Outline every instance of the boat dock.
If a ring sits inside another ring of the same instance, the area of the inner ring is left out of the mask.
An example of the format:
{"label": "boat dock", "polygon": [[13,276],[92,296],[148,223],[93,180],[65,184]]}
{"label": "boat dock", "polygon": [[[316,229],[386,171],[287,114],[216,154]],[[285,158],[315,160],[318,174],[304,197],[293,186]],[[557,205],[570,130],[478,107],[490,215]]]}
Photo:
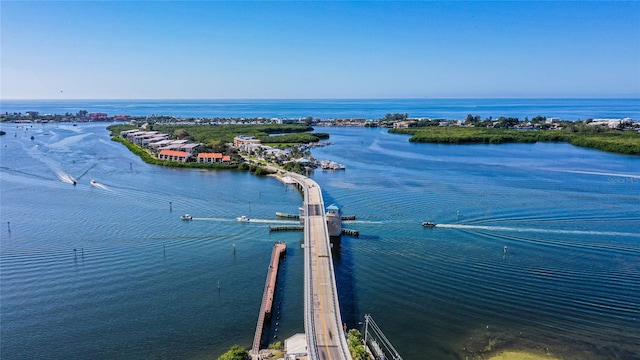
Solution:
{"label": "boat dock", "polygon": [[349,236],[359,237],[359,231],[357,230],[342,228],[342,234],[351,235]]}
{"label": "boat dock", "polygon": [[291,226],[269,226],[269,231],[272,232],[292,231],[303,231],[304,229],[304,227],[302,226],[298,226],[295,225]]}
{"label": "boat dock", "polygon": [[[296,214],[290,214],[278,212],[276,212],[276,216],[282,218],[286,218],[299,219],[300,217],[300,215]],[[342,217],[342,221],[343,220],[349,221],[356,220],[356,216],[354,215],[343,215]]]}
{"label": "boat dock", "polygon": [[275,289],[280,259],[280,258],[284,256],[286,252],[286,243],[282,242],[276,242],[274,245],[271,257],[271,261],[269,266],[259,315],[251,353],[257,355],[260,349],[264,324],[266,319],[270,318],[273,304],[273,300]]}
{"label": "boat dock", "polygon": [[297,214],[290,214],[278,212],[276,212],[276,216],[278,217],[285,218],[289,218],[298,219],[301,217]]}

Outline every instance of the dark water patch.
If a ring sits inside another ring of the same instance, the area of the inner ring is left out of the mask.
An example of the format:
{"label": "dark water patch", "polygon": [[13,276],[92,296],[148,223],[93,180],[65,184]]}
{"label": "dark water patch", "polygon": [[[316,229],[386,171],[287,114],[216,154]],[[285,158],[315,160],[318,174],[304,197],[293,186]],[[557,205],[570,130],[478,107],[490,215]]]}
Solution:
{"label": "dark water patch", "polygon": [[352,243],[355,240],[345,236],[343,236],[339,247],[334,246],[332,252],[338,298],[342,320],[348,328],[358,328],[358,324],[364,316],[358,312],[358,306],[356,286],[356,276],[355,278],[356,267],[354,263]]}

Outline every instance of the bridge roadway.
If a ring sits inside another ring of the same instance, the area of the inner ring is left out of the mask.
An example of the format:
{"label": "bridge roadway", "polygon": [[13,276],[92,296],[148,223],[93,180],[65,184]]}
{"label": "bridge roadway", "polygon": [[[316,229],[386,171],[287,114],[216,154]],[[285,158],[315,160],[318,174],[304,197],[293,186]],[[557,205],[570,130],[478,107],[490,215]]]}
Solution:
{"label": "bridge roadway", "polygon": [[302,187],[304,195],[304,251],[305,281],[304,286],[305,320],[305,330],[307,341],[308,358],[312,360],[352,360],[343,328],[337,294],[330,242],[325,215],[325,208],[320,187],[316,182],[306,177],[295,174],[289,174]]}

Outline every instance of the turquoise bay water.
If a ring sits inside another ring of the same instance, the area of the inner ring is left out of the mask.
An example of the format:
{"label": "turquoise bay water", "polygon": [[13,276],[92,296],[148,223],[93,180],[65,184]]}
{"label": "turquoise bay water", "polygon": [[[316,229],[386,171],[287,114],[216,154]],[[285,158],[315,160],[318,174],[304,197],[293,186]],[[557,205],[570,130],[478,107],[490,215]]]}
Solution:
{"label": "turquoise bay water", "polygon": [[[357,220],[344,225],[361,232],[361,238],[344,238],[335,260],[343,316],[349,327],[358,327],[364,313],[372,314],[404,359],[464,359],[465,350],[494,337],[505,347],[537,349],[575,359],[639,359],[640,313],[640,159],[560,144],[521,144],[453,146],[408,143],[406,136],[388,134],[384,129],[321,128],[330,134],[333,145],[313,150],[313,156],[346,164],[346,172],[316,172],[311,176],[322,186],[326,204],[337,200],[348,214],[357,214]],[[110,141],[104,124],[21,125],[1,124],[7,135],[0,138],[0,251],[0,350],[2,359],[48,358],[85,359],[211,358],[235,344],[250,347],[273,241],[286,241],[289,247],[280,280],[278,333],[273,326],[268,337],[281,339],[303,330],[302,268],[301,233],[268,233],[276,211],[296,212],[302,198],[297,191],[272,178],[258,178],[242,172],[168,169],[144,164],[120,145]],[[240,224],[234,218],[248,214],[257,222]],[[422,229],[420,222],[426,220],[439,223],[434,229]],[[194,222],[180,221],[183,213],[194,215]]]}
{"label": "turquoise bay water", "polygon": [[138,116],[161,115],[188,117],[267,117],[303,117],[312,116],[320,119],[333,118],[354,118],[381,119],[388,113],[407,113],[413,117],[422,117],[456,119],[463,119],[469,114],[497,118],[501,116],[524,118],[537,116],[558,117],[564,120],[585,120],[589,118],[627,118],[640,119],[640,99],[634,98],[614,99],[610,98],[602,99],[593,98],[581,99],[514,99],[293,99],[289,100],[261,99],[235,100],[61,100],[12,100],[0,99],[0,113],[38,111],[42,114],[64,114],[68,112],[74,114],[81,110],[92,112],[103,112],[109,115],[125,114]]}

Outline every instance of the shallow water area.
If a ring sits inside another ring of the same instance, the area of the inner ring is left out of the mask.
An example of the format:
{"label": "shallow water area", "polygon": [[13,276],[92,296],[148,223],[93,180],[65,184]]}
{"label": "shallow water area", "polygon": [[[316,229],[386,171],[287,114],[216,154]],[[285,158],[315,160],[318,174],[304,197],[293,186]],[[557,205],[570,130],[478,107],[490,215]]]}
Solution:
{"label": "shallow water area", "polygon": [[507,351],[491,357],[489,360],[559,360],[558,358],[546,355],[532,354],[532,353],[513,351]]}

